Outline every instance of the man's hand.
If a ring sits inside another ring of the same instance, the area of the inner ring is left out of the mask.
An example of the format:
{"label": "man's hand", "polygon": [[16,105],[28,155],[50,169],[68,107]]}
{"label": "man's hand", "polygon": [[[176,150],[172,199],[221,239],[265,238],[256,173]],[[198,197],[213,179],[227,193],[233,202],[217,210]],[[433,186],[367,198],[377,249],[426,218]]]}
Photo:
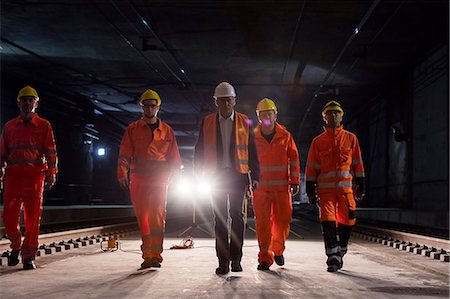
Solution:
{"label": "man's hand", "polygon": [[44,189],[45,191],[49,191],[54,185],[56,182],[56,174],[51,174],[53,175],[47,175],[45,178],[44,185]]}
{"label": "man's hand", "polygon": [[317,203],[318,198],[315,194],[314,196],[310,196],[308,197],[309,203],[314,205],[315,204]]}
{"label": "man's hand", "polygon": [[365,195],[364,193],[360,193],[358,191],[355,197],[355,201],[357,202],[361,202],[363,198]]}
{"label": "man's hand", "polygon": [[252,183],[252,188],[253,192],[257,189],[259,185],[259,181],[255,180],[253,180]]}
{"label": "man's hand", "polygon": [[300,189],[298,184],[290,184],[290,191],[292,195],[293,196],[297,195]]}
{"label": "man's hand", "polygon": [[118,181],[121,188],[121,189],[126,191],[129,190],[129,181],[128,177],[123,177],[125,178],[121,179]]}

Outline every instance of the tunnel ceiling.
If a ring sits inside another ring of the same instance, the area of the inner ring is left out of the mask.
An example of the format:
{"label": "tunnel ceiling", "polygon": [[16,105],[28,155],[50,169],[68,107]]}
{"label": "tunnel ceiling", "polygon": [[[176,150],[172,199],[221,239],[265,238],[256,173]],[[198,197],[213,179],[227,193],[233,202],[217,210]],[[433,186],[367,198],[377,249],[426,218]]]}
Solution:
{"label": "tunnel ceiling", "polygon": [[321,131],[320,109],[328,98],[336,98],[342,101],[348,117],[352,116],[356,108],[366,104],[401,75],[405,74],[434,50],[447,43],[448,29],[448,1],[169,1],[142,1],[132,0],[114,1],[1,1],[1,76],[17,78],[21,83],[38,85],[43,96],[58,98],[84,110],[87,105],[93,106],[99,118],[107,114],[98,125],[100,129],[109,127],[119,137],[125,125],[139,117],[138,97],[147,87],[159,91],[163,101],[160,117],[175,128],[184,158],[190,159],[200,118],[215,109],[212,98],[214,88],[220,81],[228,81],[236,87],[238,104],[237,110],[247,113],[256,120],[254,109],[258,100],[267,97],[274,99],[279,107],[279,120],[295,135],[302,153],[306,151],[312,137]]}

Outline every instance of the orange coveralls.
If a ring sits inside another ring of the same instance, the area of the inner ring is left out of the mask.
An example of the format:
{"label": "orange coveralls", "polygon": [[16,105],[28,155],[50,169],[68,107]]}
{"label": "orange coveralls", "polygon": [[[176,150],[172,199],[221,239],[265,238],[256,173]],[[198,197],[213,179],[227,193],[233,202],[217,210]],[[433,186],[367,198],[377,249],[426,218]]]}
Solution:
{"label": "orange coveralls", "polygon": [[[320,199],[320,220],[323,226],[326,249],[327,256],[341,256],[341,250],[345,253],[347,249],[347,244],[351,227],[356,223],[355,215],[356,205],[353,193],[353,175],[357,178],[363,178],[365,176],[360,147],[356,135],[343,129],[343,125],[337,128],[331,128],[327,127],[324,132],[314,139],[309,150],[306,168],[306,182],[316,182],[317,194]],[[340,241],[335,240],[334,232],[330,232],[336,229],[336,221],[341,228],[347,227],[346,237],[342,231]]]}
{"label": "orange coveralls", "polygon": [[175,136],[170,126],[160,120],[158,128],[154,130],[152,140],[152,133],[150,128],[142,118],[128,126],[124,134],[120,147],[117,176],[119,180],[126,176],[130,176],[130,195],[139,225],[142,241],[141,249],[143,258],[156,258],[162,263],[163,239],[165,225],[168,181],[171,174],[179,169],[181,161]]}
{"label": "orange coveralls", "polygon": [[[4,201],[3,220],[8,238],[11,240],[11,250],[22,250],[22,259],[34,258],[38,247],[38,239],[43,200],[44,179],[46,175],[53,175],[57,173],[57,156],[54,135],[50,123],[46,120],[35,114],[29,123],[25,124],[20,116],[13,119],[6,123],[0,138],[1,168],[6,165],[5,186],[3,197]],[[19,220],[22,206],[24,210],[25,238],[22,243]]]}
{"label": "orange coveralls", "polygon": [[290,184],[299,185],[300,181],[299,175],[300,171],[299,162],[299,154],[295,143],[290,133],[281,125],[276,123],[274,136],[270,143],[261,135],[261,124],[254,129],[260,168],[260,184],[254,194],[253,205],[255,216],[257,236],[260,250],[258,256],[258,263],[266,262],[271,266],[274,261],[274,255],[281,256],[285,249],[285,242],[289,234],[292,217],[292,201],[290,191]]}

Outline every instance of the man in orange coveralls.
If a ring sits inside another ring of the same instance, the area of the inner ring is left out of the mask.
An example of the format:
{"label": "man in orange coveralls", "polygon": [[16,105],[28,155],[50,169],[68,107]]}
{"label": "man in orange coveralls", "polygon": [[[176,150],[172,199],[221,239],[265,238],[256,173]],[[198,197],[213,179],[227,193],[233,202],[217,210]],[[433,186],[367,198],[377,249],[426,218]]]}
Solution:
{"label": "man in orange coveralls", "polygon": [[[1,155],[0,170],[0,179],[4,176],[5,186],[3,197],[4,201],[3,219],[7,235],[11,243],[11,251],[8,257],[8,266],[16,266],[19,262],[19,254],[22,253],[22,263],[25,270],[36,269],[35,258],[38,246],[38,239],[43,200],[43,191],[51,188],[56,181],[57,165],[57,156],[54,135],[50,123],[37,115],[35,111],[38,106],[39,98],[37,91],[29,85],[19,91],[17,98],[20,115],[5,124],[0,140],[0,151]],[[24,210],[25,238],[22,243],[19,220],[22,206]]]}
{"label": "man in orange coveralls", "polygon": [[300,172],[298,151],[295,143],[290,133],[276,121],[277,117],[277,107],[271,99],[264,98],[257,105],[256,111],[260,124],[254,129],[260,168],[260,187],[254,192],[253,207],[255,216],[257,236],[259,245],[258,270],[268,270],[275,260],[276,264],[280,266],[284,265],[284,258],[285,242],[289,234],[292,217],[292,203],[291,194],[296,195],[299,190],[299,172]]}
{"label": "man in orange coveralls", "polygon": [[142,241],[141,249],[144,261],[141,265],[141,269],[152,267],[161,267],[163,246],[163,241],[166,213],[167,189],[170,176],[179,171],[181,161],[175,136],[171,127],[156,117],[161,105],[161,98],[155,91],[148,89],[140,96],[140,103],[143,113],[143,118],[130,124],[124,133],[120,147],[117,175],[119,183],[122,189],[130,191],[130,195],[139,225]]}
{"label": "man in orange coveralls", "polygon": [[[310,146],[306,167],[306,190],[310,203],[314,204],[319,198],[320,208],[320,218],[327,257],[328,272],[335,272],[343,266],[343,257],[346,253],[352,228],[356,222],[355,216],[356,202],[362,199],[365,191],[365,176],[362,158],[358,140],[354,134],[344,130],[341,123],[344,112],[340,104],[335,101],[330,101],[323,108],[322,115],[326,125],[325,131],[315,138]],[[353,192],[353,175],[355,179],[356,187],[356,201]]]}

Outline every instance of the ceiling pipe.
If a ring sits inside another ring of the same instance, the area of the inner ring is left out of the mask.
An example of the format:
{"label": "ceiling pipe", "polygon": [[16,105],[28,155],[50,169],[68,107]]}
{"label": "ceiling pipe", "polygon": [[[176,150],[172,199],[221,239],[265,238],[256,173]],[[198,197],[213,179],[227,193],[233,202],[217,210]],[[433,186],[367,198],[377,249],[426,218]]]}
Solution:
{"label": "ceiling pipe", "polygon": [[146,62],[153,70],[155,72],[159,75],[162,79],[167,81],[167,79],[155,66],[136,46],[132,43],[110,19],[101,9],[95,2],[95,1],[90,0],[89,2],[94,6],[105,19],[115,30],[128,46],[136,51]]}
{"label": "ceiling pipe", "polygon": [[304,9],[306,5],[306,0],[304,0],[298,16],[295,28],[293,33],[287,58],[284,65],[281,78],[281,82],[283,82],[285,73],[287,66],[288,63],[292,56],[293,51],[297,37],[297,35],[303,15]]}
{"label": "ceiling pipe", "polygon": [[180,71],[184,76],[188,82],[193,88],[193,90],[197,97],[203,101],[205,103],[207,103],[206,99],[199,93],[197,87],[193,81],[191,81],[189,77],[185,68],[183,67],[178,59],[175,54],[162,39],[158,36],[154,30],[150,27],[148,22],[144,16],[133,3],[129,0],[127,2],[129,3],[138,17],[147,29],[158,41],[158,42],[162,44],[164,48],[172,57]]}
{"label": "ceiling pipe", "polygon": [[317,98],[317,96],[329,78],[336,68],[346,50],[356,37],[359,33],[364,25],[375,9],[382,0],[374,0],[372,4],[359,23],[354,29],[352,34],[349,38],[332,65],[332,66],[325,77],[322,82],[316,90],[313,97],[310,102],[305,113],[304,114],[297,132],[297,135],[299,135],[303,128],[305,121],[308,116],[313,105]]}

